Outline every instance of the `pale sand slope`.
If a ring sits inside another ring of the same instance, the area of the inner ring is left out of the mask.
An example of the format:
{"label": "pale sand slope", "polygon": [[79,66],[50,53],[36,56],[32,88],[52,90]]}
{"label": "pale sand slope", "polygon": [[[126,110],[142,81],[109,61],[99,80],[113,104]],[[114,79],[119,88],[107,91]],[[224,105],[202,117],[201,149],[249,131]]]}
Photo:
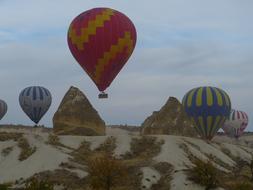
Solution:
{"label": "pale sand slope", "polygon": [[[211,155],[216,157],[219,160],[229,166],[234,166],[235,162],[227,155],[221,151],[223,147],[230,151],[231,154],[236,157],[239,156],[247,160],[251,160],[251,155],[249,151],[250,149],[252,153],[252,149],[247,148],[249,150],[245,152],[245,147],[226,143],[207,143],[203,140],[185,137],[176,136],[160,135],[154,135],[159,139],[164,141],[160,154],[153,158],[156,162],[167,162],[173,165],[176,171],[173,175],[172,185],[171,183],[172,190],[180,190],[186,189],[193,190],[204,189],[204,188],[191,183],[187,179],[183,170],[193,165],[189,159],[186,153],[182,148],[184,144],[193,155],[203,160],[207,160]],[[218,168],[226,172],[230,171],[216,163],[213,164]]]}
{"label": "pale sand slope", "polygon": [[132,136],[131,135],[132,133],[122,129],[116,128],[107,128],[106,131],[106,136],[80,136],[69,136],[71,135],[60,136],[60,142],[66,146],[75,149],[77,149],[83,141],[86,141],[90,143],[90,149],[93,150],[94,150],[100,146],[107,138],[111,137],[115,137],[117,146],[115,150],[114,151],[115,156],[119,156],[124,154],[128,151],[130,151],[130,145]]}
{"label": "pale sand slope", "polygon": [[127,152],[130,151],[130,145],[132,137],[135,136],[134,133],[132,133],[128,131],[122,129],[116,128],[108,128],[106,129],[106,133],[108,136],[112,136],[116,138],[116,142],[117,146],[115,150],[114,151],[114,155],[119,157],[119,156],[123,155]]}
{"label": "pale sand slope", "polygon": [[[18,159],[20,152],[17,142],[10,140],[11,141],[0,142],[0,152],[5,148],[12,146],[13,150],[5,157],[0,153],[0,183],[18,180],[20,178],[28,178],[36,173],[48,170],[52,171],[62,167],[58,166],[63,162],[68,162],[71,155],[69,154],[73,149],[77,149],[84,140],[90,142],[92,151],[102,144],[107,138],[112,136],[116,138],[116,148],[113,153],[117,156],[120,156],[130,150],[132,137],[133,138],[141,137],[136,134],[117,128],[107,128],[107,136],[97,136],[93,137],[89,136],[60,136],[60,142],[71,149],[68,151],[46,144],[49,134],[38,129],[33,130],[19,129],[18,130],[12,129],[0,129],[0,131],[15,132],[20,132],[24,133],[24,137],[28,140],[30,145],[36,147],[36,152],[27,159],[20,162]],[[153,158],[154,162],[166,162],[173,165],[174,170],[172,174],[171,189],[174,190],[182,190],[186,189],[193,190],[204,190],[204,188],[192,183],[188,180],[184,171],[187,167],[192,167],[193,165],[189,159],[185,147],[192,154],[200,159],[207,160],[212,154],[221,162],[229,166],[233,166],[235,163],[229,156],[223,153],[224,149],[228,150],[234,157],[239,157],[249,161],[253,152],[252,148],[246,147],[244,143],[239,143],[227,138],[222,139],[221,137],[215,138],[214,142],[210,143],[206,143],[205,141],[198,139],[177,136],[161,135],[153,135],[159,140],[164,140],[164,143],[161,148],[161,152]],[[153,183],[157,183],[160,177],[159,173],[151,167],[145,167],[140,169],[143,173],[142,185],[147,187],[144,189],[149,189]],[[80,169],[74,169],[71,171],[77,173],[80,178],[84,177],[88,175],[88,173]],[[216,167],[225,171],[228,172],[230,171],[217,163],[214,163]],[[246,138],[253,141],[253,136]]]}
{"label": "pale sand slope", "polygon": [[159,180],[161,176],[160,175],[157,171],[152,168],[148,167],[143,167],[142,169],[141,167],[142,174],[143,172],[142,185],[142,189],[150,189],[152,185],[157,183]]}
{"label": "pale sand slope", "polygon": [[4,157],[1,154],[0,171],[0,183],[9,182],[17,180],[21,178],[28,178],[35,174],[36,173],[48,170],[52,171],[58,168],[61,162],[65,162],[67,161],[69,156],[68,155],[61,152],[57,149],[44,143],[44,141],[36,140],[32,135],[28,136],[25,137],[29,137],[29,142],[33,142],[32,146],[36,146],[36,152],[29,157],[25,160],[23,161],[19,161],[18,159],[20,152],[20,148],[16,145],[14,145],[13,149],[8,156]]}

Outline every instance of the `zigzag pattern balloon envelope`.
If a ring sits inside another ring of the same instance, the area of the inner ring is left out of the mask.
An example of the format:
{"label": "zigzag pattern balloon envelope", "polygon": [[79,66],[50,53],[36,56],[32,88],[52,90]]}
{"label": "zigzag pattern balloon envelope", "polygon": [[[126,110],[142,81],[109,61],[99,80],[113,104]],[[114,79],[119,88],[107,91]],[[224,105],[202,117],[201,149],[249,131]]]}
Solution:
{"label": "zigzag pattern balloon envelope", "polygon": [[19,102],[22,109],[31,120],[37,124],[44,115],[48,110],[51,104],[52,100],[51,93],[46,88],[39,86],[30,86],[32,87],[28,87],[21,91],[20,95],[19,96]]}
{"label": "zigzag pattern balloon envelope", "polygon": [[202,137],[206,139],[211,140],[213,137],[222,126],[229,115],[231,108],[231,104],[230,99],[226,92],[218,88],[212,87],[198,87],[200,88],[195,88],[189,91],[184,97],[182,102],[185,110],[187,114],[191,117],[195,124],[197,130]]}
{"label": "zigzag pattern balloon envelope", "polygon": [[130,57],[134,49],[136,42],[136,31],[134,25],[128,17],[118,11],[108,8],[95,8],[84,12],[75,18],[70,25],[68,32],[68,42],[69,48],[72,54],[77,61],[86,72],[96,85],[100,91],[104,91],[111,83]]}
{"label": "zigzag pattern balloon envelope", "polygon": [[230,116],[229,117],[225,122],[222,128],[224,131],[228,136],[237,138],[241,136],[243,133],[243,132],[247,126],[249,121],[248,118],[247,114],[244,112],[243,111],[231,110]]}

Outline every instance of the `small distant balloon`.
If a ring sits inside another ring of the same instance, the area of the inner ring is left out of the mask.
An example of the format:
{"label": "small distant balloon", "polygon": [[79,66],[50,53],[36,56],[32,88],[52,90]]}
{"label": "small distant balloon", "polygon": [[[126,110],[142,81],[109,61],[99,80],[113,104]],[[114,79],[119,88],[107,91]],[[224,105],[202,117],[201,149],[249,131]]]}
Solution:
{"label": "small distant balloon", "polygon": [[231,137],[238,138],[242,135],[244,131],[247,126],[249,121],[248,116],[245,112],[237,110],[231,110],[230,116],[229,117],[225,122],[222,128],[227,135]]}
{"label": "small distant balloon", "polygon": [[135,27],[131,20],[125,15],[119,11],[108,8],[95,8],[86,11],[77,16],[70,24],[68,32],[68,46],[73,56],[88,75],[93,81],[101,93],[109,86],[128,60],[134,50],[137,36]]}
{"label": "small distant balloon", "polygon": [[185,110],[188,115],[193,121],[198,132],[203,139],[211,140],[217,132],[223,125],[226,119],[229,115],[231,108],[231,104],[230,99],[226,92],[220,89],[215,87],[211,87],[207,86],[208,87],[201,87],[195,88],[186,93],[183,99],[182,103]]}
{"label": "small distant balloon", "polygon": [[5,101],[0,99],[0,120],[3,118],[6,113],[8,108],[7,105]]}
{"label": "small distant balloon", "polygon": [[21,91],[20,95],[19,96],[19,102],[22,109],[26,114],[34,123],[38,124],[38,123],[48,110],[50,106],[52,101],[52,97],[51,94],[48,89],[45,88],[40,86],[30,86],[32,87],[28,87]]}

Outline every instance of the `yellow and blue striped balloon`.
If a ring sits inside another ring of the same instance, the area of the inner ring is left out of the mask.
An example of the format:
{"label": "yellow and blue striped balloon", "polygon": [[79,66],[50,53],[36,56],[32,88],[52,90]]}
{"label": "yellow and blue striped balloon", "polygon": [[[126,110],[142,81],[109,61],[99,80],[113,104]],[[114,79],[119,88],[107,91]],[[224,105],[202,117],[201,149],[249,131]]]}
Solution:
{"label": "yellow and blue striped balloon", "polygon": [[195,88],[186,93],[183,99],[182,103],[184,108],[186,112],[191,118],[194,122],[197,130],[202,138],[206,139],[211,140],[217,132],[223,125],[226,119],[229,115],[231,108],[231,102],[229,97],[227,93],[219,88],[207,86],[208,87],[201,87]]}

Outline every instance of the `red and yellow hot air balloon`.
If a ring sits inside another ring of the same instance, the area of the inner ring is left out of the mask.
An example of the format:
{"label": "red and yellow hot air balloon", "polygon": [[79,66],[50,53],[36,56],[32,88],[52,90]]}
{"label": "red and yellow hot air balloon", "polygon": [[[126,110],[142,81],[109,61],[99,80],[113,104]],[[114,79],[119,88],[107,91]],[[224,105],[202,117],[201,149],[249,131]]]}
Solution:
{"label": "red and yellow hot air balloon", "polygon": [[68,46],[73,56],[93,81],[101,92],[100,97],[107,97],[107,94],[104,93],[105,89],[110,86],[111,83],[125,64],[131,55],[135,47],[137,35],[136,30],[133,23],[127,16],[120,12],[109,8],[96,8],[89,10],[82,13],[74,19],[70,25],[68,32]]}

